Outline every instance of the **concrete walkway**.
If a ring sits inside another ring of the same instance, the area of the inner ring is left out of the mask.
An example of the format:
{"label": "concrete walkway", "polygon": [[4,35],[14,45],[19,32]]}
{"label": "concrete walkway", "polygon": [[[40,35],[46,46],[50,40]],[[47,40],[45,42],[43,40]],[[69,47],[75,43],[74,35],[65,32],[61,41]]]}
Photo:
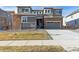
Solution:
{"label": "concrete walkway", "polygon": [[59,44],[52,40],[18,40],[14,41],[0,41],[0,46],[23,46],[36,45],[40,45],[38,46],[43,45],[58,45],[59,47]]}
{"label": "concrete walkway", "polygon": [[70,51],[79,51],[79,33],[74,32],[67,30],[47,30],[47,31],[51,36],[54,40],[55,41],[61,45],[65,50]]}

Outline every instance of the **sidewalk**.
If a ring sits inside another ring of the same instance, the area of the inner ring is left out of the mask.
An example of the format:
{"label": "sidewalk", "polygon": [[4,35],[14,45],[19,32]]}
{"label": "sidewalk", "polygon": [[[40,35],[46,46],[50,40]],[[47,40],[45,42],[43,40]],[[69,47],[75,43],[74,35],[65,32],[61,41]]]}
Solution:
{"label": "sidewalk", "polygon": [[59,45],[59,44],[52,40],[18,40],[14,41],[15,40],[11,41],[0,41],[0,46],[23,46],[36,45]]}

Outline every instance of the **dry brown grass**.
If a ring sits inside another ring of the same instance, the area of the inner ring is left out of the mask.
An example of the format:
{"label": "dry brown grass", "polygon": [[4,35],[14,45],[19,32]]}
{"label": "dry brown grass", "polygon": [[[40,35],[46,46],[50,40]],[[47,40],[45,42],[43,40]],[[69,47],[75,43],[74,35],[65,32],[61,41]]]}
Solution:
{"label": "dry brown grass", "polygon": [[17,39],[22,40],[44,40],[49,39],[47,32],[36,32],[38,31],[34,32],[36,31],[30,31],[32,32],[29,31],[27,32],[0,32],[0,40],[19,40]]}
{"label": "dry brown grass", "polygon": [[60,46],[0,46],[0,51],[7,52],[63,52],[64,50],[64,48]]}

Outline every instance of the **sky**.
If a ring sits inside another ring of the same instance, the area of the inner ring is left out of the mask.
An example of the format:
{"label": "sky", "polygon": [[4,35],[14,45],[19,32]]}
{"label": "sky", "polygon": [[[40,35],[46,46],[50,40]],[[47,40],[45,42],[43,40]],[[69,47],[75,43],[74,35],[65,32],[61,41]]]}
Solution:
{"label": "sky", "polygon": [[[44,8],[42,7],[51,7],[58,8],[62,8],[62,10],[63,8],[62,13],[64,17],[68,15],[74,11],[78,9],[79,9],[79,6],[32,6],[32,9],[39,9],[37,10],[42,9]],[[16,8],[16,6],[0,6],[1,9],[5,10],[14,11]]]}

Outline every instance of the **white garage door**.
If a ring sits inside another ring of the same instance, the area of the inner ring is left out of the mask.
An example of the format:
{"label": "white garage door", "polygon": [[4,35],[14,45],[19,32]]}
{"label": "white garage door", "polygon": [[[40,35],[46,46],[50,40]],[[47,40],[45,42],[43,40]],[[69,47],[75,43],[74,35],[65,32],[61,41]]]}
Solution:
{"label": "white garage door", "polygon": [[47,27],[46,25],[47,29],[60,29],[60,22],[47,22]]}

